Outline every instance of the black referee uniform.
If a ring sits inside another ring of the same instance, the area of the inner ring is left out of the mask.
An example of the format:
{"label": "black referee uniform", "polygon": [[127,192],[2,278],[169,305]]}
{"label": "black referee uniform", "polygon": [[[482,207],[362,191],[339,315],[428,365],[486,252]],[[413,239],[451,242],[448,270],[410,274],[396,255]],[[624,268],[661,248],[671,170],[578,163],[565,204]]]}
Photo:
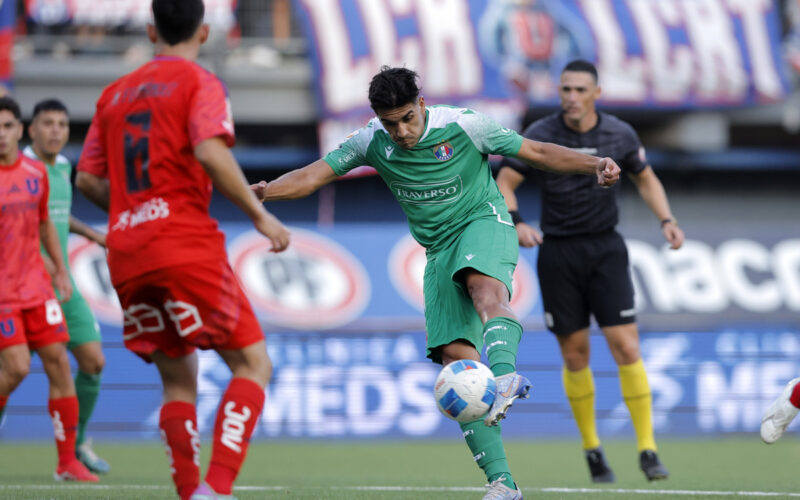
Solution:
{"label": "black referee uniform", "polygon": [[[589,326],[589,316],[593,314],[599,326],[604,327],[635,322],[633,285],[631,280],[627,250],[623,239],[615,229],[619,219],[616,198],[619,183],[607,189],[598,185],[595,176],[554,174],[542,171],[513,158],[504,158],[504,163],[529,179],[535,180],[541,189],[542,206],[540,223],[544,238],[539,250],[537,268],[541,288],[547,328],[558,335],[568,334]],[[599,157],[612,157],[624,173],[639,174],[647,165],[644,150],[636,133],[629,124],[610,114],[598,112],[598,122],[591,130],[581,133],[568,128],[559,112],[535,121],[523,133],[524,137],[538,141],[553,143]]]}

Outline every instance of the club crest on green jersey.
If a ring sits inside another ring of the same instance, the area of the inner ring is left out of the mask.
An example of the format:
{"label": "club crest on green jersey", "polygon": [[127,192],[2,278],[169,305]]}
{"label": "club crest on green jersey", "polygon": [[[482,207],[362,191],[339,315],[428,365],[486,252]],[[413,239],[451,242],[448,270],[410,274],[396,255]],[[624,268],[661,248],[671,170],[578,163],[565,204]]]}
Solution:
{"label": "club crest on green jersey", "polygon": [[442,142],[433,147],[433,151],[434,155],[438,160],[442,161],[446,161],[453,157],[454,149],[452,145],[448,142]]}

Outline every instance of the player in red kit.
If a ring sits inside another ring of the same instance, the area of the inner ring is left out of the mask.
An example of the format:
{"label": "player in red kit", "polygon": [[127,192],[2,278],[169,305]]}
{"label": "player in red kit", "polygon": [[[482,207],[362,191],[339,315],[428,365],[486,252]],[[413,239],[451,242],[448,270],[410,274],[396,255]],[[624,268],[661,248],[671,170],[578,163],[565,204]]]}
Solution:
{"label": "player in red kit", "polygon": [[[63,258],[56,229],[48,214],[49,185],[45,166],[19,153],[18,144],[23,132],[18,103],[9,97],[0,97],[0,282],[0,413],[1,417],[10,395],[30,371],[30,350],[39,355],[49,382],[48,410],[53,421],[58,457],[58,464],[54,476],[56,480],[99,481],[75,456],[75,445],[79,408],[65,344],[69,339],[61,308],[54,293],[54,286],[64,301],[70,298],[72,289]],[[46,270],[40,251],[40,242],[51,258],[56,268],[52,281]]]}
{"label": "player in red kit", "polygon": [[[194,62],[210,30],[203,22],[203,0],[152,0],[154,25],[148,25],[148,36],[156,45],[156,58],[114,82],[102,93],[80,157],[76,184],[83,194],[110,213],[107,241],[109,271],[124,312],[124,342],[127,348],[158,367],[164,387],[159,426],[171,461],[172,477],[181,499],[227,498],[244,460],[250,437],[264,405],[264,389],[272,373],[263,335],[249,303],[229,265],[223,235],[208,212],[213,185],[248,215],[258,231],[271,240],[273,252],[283,251],[289,243],[289,233],[277,219],[267,212],[252,192],[230,150],[235,134],[224,84]],[[199,480],[199,444],[195,403],[197,395],[197,359],[195,348],[216,350],[232,371],[233,378],[222,398],[216,419],[210,465],[202,485]]]}

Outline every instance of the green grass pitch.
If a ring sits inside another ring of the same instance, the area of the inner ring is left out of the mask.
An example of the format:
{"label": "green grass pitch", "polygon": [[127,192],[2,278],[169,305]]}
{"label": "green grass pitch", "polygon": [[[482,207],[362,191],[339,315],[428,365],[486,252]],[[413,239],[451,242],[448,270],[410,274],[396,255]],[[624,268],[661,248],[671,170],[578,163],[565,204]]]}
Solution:
{"label": "green grass pitch", "polygon": [[[667,481],[648,483],[639,470],[635,445],[626,441],[604,443],[607,458],[618,477],[614,485],[595,485],[591,483],[578,441],[507,441],[506,446],[513,472],[527,499],[701,499],[741,497],[774,498],[800,498],[800,441],[791,434],[775,445],[767,446],[754,434],[716,439],[702,438],[691,440],[661,439],[659,453],[672,474]],[[251,446],[248,459],[237,482],[236,496],[239,500],[262,499],[420,499],[443,500],[481,499],[484,476],[474,464],[465,444],[458,440],[392,442],[388,441],[274,442],[259,440]],[[112,464],[113,469],[98,486],[69,483],[56,483],[51,479],[56,457],[51,443],[0,443],[0,499],[176,499],[167,470],[167,460],[161,444],[149,441],[141,444],[96,442],[96,450]],[[207,465],[209,451],[206,439],[201,464]]]}

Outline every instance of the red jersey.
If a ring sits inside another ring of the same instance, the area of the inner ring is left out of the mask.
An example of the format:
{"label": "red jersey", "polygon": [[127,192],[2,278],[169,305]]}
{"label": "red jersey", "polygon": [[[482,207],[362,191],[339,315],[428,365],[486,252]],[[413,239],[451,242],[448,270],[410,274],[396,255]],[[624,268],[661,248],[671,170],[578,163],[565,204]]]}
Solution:
{"label": "red jersey", "polygon": [[110,180],[109,228],[107,237],[108,261],[112,282],[116,284],[157,269],[210,259],[226,259],[224,236],[208,212],[212,191],[212,182],[194,156],[193,149],[199,142],[214,137],[221,137],[231,147],[234,142],[234,131],[226,89],[218,78],[195,63],[180,57],[158,57],[108,86],[99,99],[77,169]]}
{"label": "red jersey", "polygon": [[19,308],[24,309],[36,306],[55,297],[50,277],[46,271],[41,255],[40,244],[40,222],[48,220],[48,208],[49,186],[45,165],[20,154],[16,162],[7,166],[0,164],[0,308]]}

